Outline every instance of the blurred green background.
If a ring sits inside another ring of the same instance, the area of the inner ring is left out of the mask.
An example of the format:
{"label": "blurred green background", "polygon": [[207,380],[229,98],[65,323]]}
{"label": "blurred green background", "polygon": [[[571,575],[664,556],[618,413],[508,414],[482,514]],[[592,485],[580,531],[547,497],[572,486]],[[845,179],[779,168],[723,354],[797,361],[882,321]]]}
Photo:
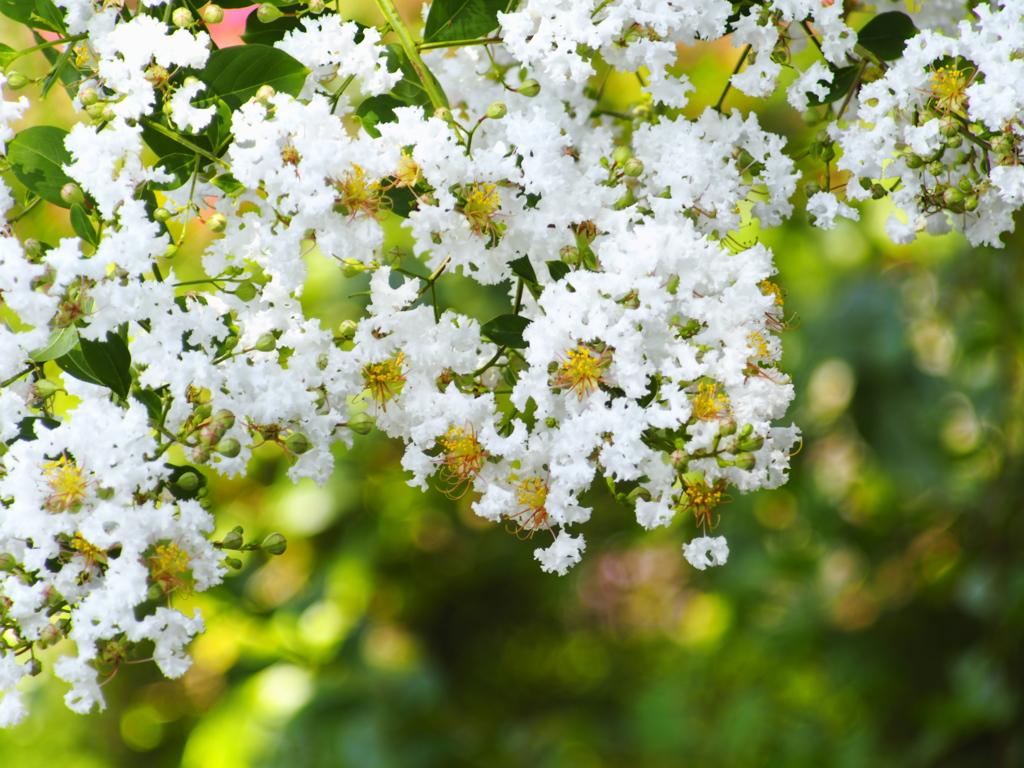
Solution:
{"label": "blurred green background", "polygon": [[[126,667],[105,687],[107,711],[79,717],[63,707],[64,684],[47,673],[31,681],[28,721],[0,734],[0,765],[21,768],[281,768],[706,766],[714,768],[761,766],[1024,766],[1024,261],[1024,238],[1015,234],[1004,250],[970,249],[957,235],[894,248],[880,228],[888,210],[880,202],[830,233],[810,229],[799,216],[785,227],[758,235],[774,249],[788,308],[799,314],[800,326],[785,336],[783,367],[794,379],[798,396],[790,416],[804,431],[804,444],[784,489],[737,497],[720,511],[732,554],[727,566],[698,573],[686,564],[679,547],[695,533],[688,518],[657,532],[645,532],[598,487],[586,500],[595,507],[584,561],[565,578],[542,573],[531,555],[534,546],[472,516],[468,502],[408,488],[398,467],[402,446],[376,435],[356,439],[355,451],[337,451],[338,469],[327,487],[289,483],[278,451],[260,452],[247,479],[213,483],[219,535],[239,523],[249,532],[281,530],[291,544],[282,558],[253,557],[221,587],[178,604],[183,610],[202,609],[209,630],[193,644],[194,667],[180,680],[165,680],[151,664]],[[330,326],[361,311],[348,296],[362,287],[313,255],[306,309]],[[691,113],[716,100],[737,53],[724,43],[686,50],[681,65],[701,87]],[[763,125],[805,146],[810,130],[778,99],[760,112]],[[442,301],[486,317],[491,295],[454,278],[442,282]],[[19,234],[71,234],[67,224],[41,208],[25,220]],[[194,249],[174,262],[181,277],[199,269]],[[626,86],[606,97],[627,106],[632,96]],[[726,108],[755,106],[731,92]],[[73,119],[54,92],[53,114]]]}

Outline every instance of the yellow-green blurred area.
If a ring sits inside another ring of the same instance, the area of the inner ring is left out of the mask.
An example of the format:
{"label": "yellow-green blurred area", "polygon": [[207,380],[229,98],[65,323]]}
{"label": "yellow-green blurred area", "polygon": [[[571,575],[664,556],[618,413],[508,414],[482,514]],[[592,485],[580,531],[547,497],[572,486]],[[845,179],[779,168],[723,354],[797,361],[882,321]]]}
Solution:
{"label": "yellow-green blurred area", "polygon": [[[244,568],[209,592],[176,603],[185,612],[201,609],[209,629],[192,644],[193,666],[180,680],[165,680],[151,663],[126,666],[105,686],[106,712],[75,716],[61,702],[66,686],[47,672],[30,681],[28,721],[0,734],[0,766],[16,768],[422,768],[803,767],[1004,767],[1024,766],[1024,261],[1024,238],[1015,234],[1003,250],[971,249],[956,235],[893,247],[881,229],[888,209],[878,202],[831,232],[810,229],[801,214],[780,230],[742,233],[774,248],[787,309],[796,312],[782,364],[798,392],[790,416],[805,432],[788,484],[778,490],[736,497],[718,509],[731,552],[728,565],[698,573],[683,560],[680,545],[698,533],[690,519],[679,518],[671,528],[647,533],[598,486],[583,501],[595,508],[583,561],[566,578],[542,573],[531,552],[545,540],[524,541],[472,516],[471,495],[457,500],[406,486],[399,444],[377,435],[356,438],[354,450],[337,449],[337,470],[326,487],[288,481],[286,460],[273,445],[259,450],[245,479],[212,478],[219,537],[238,524],[250,535],[280,530],[290,541],[284,556],[244,555]],[[366,278],[347,280],[324,257],[309,253],[310,282],[303,305],[327,327],[359,315]],[[695,105],[715,104],[739,53],[723,42],[681,50],[679,66],[698,84]],[[438,283],[442,304],[487,319],[504,297],[453,275]],[[778,97],[758,110],[764,126],[787,135],[796,154],[815,133]],[[636,93],[633,77],[614,75],[604,91],[608,108],[628,108]],[[68,231],[49,206],[22,223],[19,235]],[[200,275],[198,234],[170,266],[181,276]],[[750,110],[755,103],[731,91],[724,106]],[[397,222],[390,222],[391,246],[408,249]],[[807,179],[821,171],[804,161]]]}

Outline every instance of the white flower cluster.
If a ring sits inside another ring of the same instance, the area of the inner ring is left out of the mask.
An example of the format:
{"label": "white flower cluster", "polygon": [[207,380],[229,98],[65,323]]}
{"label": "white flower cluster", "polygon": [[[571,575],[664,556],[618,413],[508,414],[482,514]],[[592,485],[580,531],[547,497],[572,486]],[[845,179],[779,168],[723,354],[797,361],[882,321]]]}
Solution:
{"label": "white flower cluster", "polygon": [[[790,100],[819,97],[856,42],[837,2],[774,0],[756,13],[726,1],[527,2],[494,20],[503,44],[442,51],[385,50],[379,32],[312,11],[273,48],[253,49],[280,88],[246,82],[251,61],[217,50],[178,7],[173,30],[154,16],[71,0],[62,4],[68,33],[86,35],[72,57],[84,79],[75,103],[89,116],[65,135],[61,195],[75,233],[52,244],[20,239],[14,222],[0,236],[0,648],[0,725],[25,715],[15,685],[38,667],[34,651],[68,637],[78,650],[55,665],[77,711],[102,703],[99,685],[145,649],[169,676],[186,671],[185,645],[203,624],[173,607],[172,598],[216,584],[234,549],[284,550],[279,534],[247,545],[236,530],[211,543],[203,467],[228,475],[243,473],[256,445],[277,444],[294,477],[326,481],[332,470],[331,445],[376,427],[407,444],[403,464],[415,485],[433,483],[454,497],[473,492],[475,512],[543,543],[534,553],[544,570],[565,574],[584,551],[582,494],[600,477],[647,529],[691,515],[702,534],[683,549],[694,568],[723,564],[729,551],[723,537],[710,538],[725,491],[776,487],[783,482],[799,432],[780,425],[794,391],[778,364],[788,319],[768,248],[739,241],[738,229],[752,219],[772,227],[790,216],[798,176],[780,137],[763,130],[755,117],[709,109],[693,121],[680,114],[692,85],[674,70],[678,46],[727,35],[753,54],[734,87],[762,96],[774,89],[789,27],[813,30],[827,63],[797,79]],[[985,15],[955,51],[933,35],[866,89],[902,88],[878,114],[944,103],[945,113],[1003,133],[1016,153],[1017,109],[987,103],[1016,63],[1016,37],[982,55],[997,17]],[[367,315],[331,333],[302,310],[308,258],[332,259],[348,278],[370,272]],[[435,283],[453,273],[509,288],[506,309],[484,323],[433,301]],[[869,128],[835,129],[848,167],[877,178],[896,164],[880,160],[901,150],[894,127],[863,152]],[[604,110],[590,82],[598,64],[644,74],[638,103],[626,113]],[[203,250],[204,282],[178,283],[173,260],[197,215],[216,236]],[[984,170],[991,186],[976,193],[995,221],[1022,201],[1014,162]],[[936,56],[961,56],[986,73],[961,91],[933,84]],[[28,106],[25,98],[0,104],[0,141],[30,141],[5,127]],[[824,191],[810,201],[821,222],[851,210]],[[413,242],[411,255],[384,251],[397,222]],[[937,152],[931,132],[921,127],[901,140]],[[0,213],[14,214],[15,196],[0,183]]]}

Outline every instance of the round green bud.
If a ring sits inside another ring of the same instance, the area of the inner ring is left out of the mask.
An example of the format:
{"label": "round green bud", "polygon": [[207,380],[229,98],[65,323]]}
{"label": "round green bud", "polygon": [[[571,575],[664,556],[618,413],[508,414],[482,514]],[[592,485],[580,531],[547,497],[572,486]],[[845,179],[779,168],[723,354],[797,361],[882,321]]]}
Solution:
{"label": "round green bud", "polygon": [[217,428],[225,431],[233,426],[236,421],[236,417],[234,413],[228,409],[221,409],[213,415],[212,422]]}
{"label": "round green bud", "polygon": [[870,190],[874,182],[869,178],[860,178],[858,183],[861,188],[865,190]]}
{"label": "round green bud", "polygon": [[748,471],[753,470],[756,466],[756,458],[753,453],[747,452],[743,452],[738,454],[734,463],[734,466],[741,470]]}
{"label": "round green bud", "polygon": [[287,541],[285,536],[278,532],[273,532],[264,539],[261,545],[261,549],[271,555],[281,555],[287,550]]}
{"label": "round green bud", "polygon": [[200,484],[200,477],[194,472],[186,472],[178,477],[174,484],[184,492],[189,493],[196,491]]}
{"label": "round green bud", "polygon": [[952,205],[963,201],[964,197],[964,193],[957,187],[947,187],[943,193],[943,200],[946,205]]}
{"label": "round green bud", "polygon": [[644,171],[644,166],[643,162],[636,158],[631,158],[623,165],[623,173],[627,176],[635,178],[640,176]]}
{"label": "round green bud", "polygon": [[49,647],[57,643],[63,636],[59,628],[53,624],[46,624],[40,631],[40,636],[38,642],[40,647],[44,648]]}
{"label": "round green bud", "polygon": [[438,107],[435,111],[433,115],[434,117],[442,120],[447,123],[452,122],[453,118],[451,111],[446,107]]}
{"label": "round green bud", "polygon": [[28,259],[32,259],[38,256],[42,251],[42,244],[37,238],[27,238],[22,244],[24,254]]}
{"label": "round green bud", "polygon": [[215,213],[207,218],[205,224],[209,230],[215,233],[221,233],[225,231],[227,227],[227,219],[225,215],[220,213]]}
{"label": "round green bud", "polygon": [[34,383],[34,388],[35,397],[39,400],[45,400],[53,396],[58,392],[64,390],[57,384],[47,379],[42,379]]}
{"label": "round green bud", "polygon": [[490,104],[486,111],[486,115],[489,119],[496,120],[502,119],[507,113],[507,107],[503,102],[495,101]]}
{"label": "round green bud", "polygon": [[254,349],[261,352],[270,352],[276,349],[277,344],[277,340],[273,333],[268,332],[261,335],[255,342]]}
{"label": "round green bud", "polygon": [[565,246],[560,251],[560,259],[565,263],[572,265],[580,264],[581,256],[579,248],[572,246]]}
{"label": "round green bud", "polygon": [[965,198],[964,203],[964,209],[968,212],[972,212],[976,210],[978,206],[979,202],[977,195],[972,195]]}
{"label": "round green bud", "polygon": [[259,87],[254,97],[258,102],[264,102],[276,95],[276,90],[271,86],[267,84]]}
{"label": "round green bud", "polygon": [[102,120],[107,108],[105,104],[101,103],[95,103],[86,107],[86,112],[90,118],[97,121]]}
{"label": "round green bud", "polygon": [[154,210],[153,215],[154,220],[160,223],[163,223],[169,220],[172,216],[171,212],[167,209],[163,207],[159,207]]}
{"label": "round green bud", "polygon": [[344,277],[349,278],[357,277],[365,271],[367,267],[363,262],[351,257],[347,257],[341,260],[341,271]]}
{"label": "round green bud", "polygon": [[537,96],[540,93],[541,87],[538,81],[532,78],[524,81],[516,91],[521,95],[530,98]]}
{"label": "round green bud", "polygon": [[935,160],[928,163],[926,171],[931,175],[937,177],[946,172],[947,168],[940,160]]}
{"label": "round green bud", "polygon": [[375,418],[364,412],[351,417],[346,425],[353,433],[361,435],[367,435],[372,431],[375,425]]}
{"label": "round green bud", "polygon": [[228,458],[234,458],[238,456],[241,450],[241,446],[238,440],[232,438],[228,438],[219,441],[213,449],[217,453]]}
{"label": "round green bud", "polygon": [[731,436],[737,432],[737,425],[734,419],[729,418],[720,423],[718,434],[723,437]]}
{"label": "round green bud", "polygon": [[194,19],[188,8],[181,7],[174,10],[171,19],[174,26],[178,28],[184,28],[189,26],[193,23]]}
{"label": "round green bud", "polygon": [[972,192],[973,188],[973,184],[971,179],[967,177],[962,177],[957,185],[960,190],[966,193]]}
{"label": "round green bud", "polygon": [[547,417],[545,420],[545,426],[550,429],[555,429],[558,425],[558,420],[553,417]]}
{"label": "round green bud", "polygon": [[817,180],[811,179],[804,183],[803,190],[806,197],[809,198],[822,191],[821,185]]}
{"label": "round green bud", "polygon": [[749,168],[755,162],[754,158],[749,151],[744,149],[739,152],[736,158],[737,167],[742,170]]}
{"label": "round green bud", "polygon": [[963,144],[963,137],[958,133],[949,137],[946,141],[946,147],[949,149],[956,149],[960,148]]}
{"label": "round green bud", "polygon": [[742,452],[751,452],[760,450],[763,446],[764,442],[764,438],[755,434],[753,437],[746,436],[741,438],[737,447]]}
{"label": "round green bud", "polygon": [[312,447],[312,445],[307,437],[301,433],[293,433],[285,440],[284,445],[285,449],[290,453],[294,455],[301,455],[309,451]]}
{"label": "round green bud", "polygon": [[198,421],[204,421],[212,415],[212,406],[206,402],[195,407],[193,412],[195,417]]}
{"label": "round green bud", "polygon": [[924,159],[920,155],[914,154],[910,154],[905,156],[904,160],[908,168],[913,169],[921,168],[924,164]]}
{"label": "round green bud", "polygon": [[27,675],[33,677],[38,676],[42,671],[42,664],[37,658],[31,658],[25,663],[25,667]]}
{"label": "round green bud", "polygon": [[264,3],[257,8],[257,17],[260,22],[265,23],[269,23],[283,17],[283,12],[275,6],[268,3]]}
{"label": "round green bud", "polygon": [[246,282],[239,283],[233,293],[234,296],[239,299],[247,302],[252,300],[256,296],[257,292],[255,285],[250,281],[244,281]]}
{"label": "round green bud", "polygon": [[203,11],[203,21],[208,25],[221,23],[224,19],[225,13],[223,8],[214,4],[209,4]]}
{"label": "round green bud", "polygon": [[948,138],[957,134],[960,129],[960,124],[958,120],[951,115],[946,115],[939,120],[939,133],[943,136]]}
{"label": "round green bud", "polygon": [[623,166],[627,161],[633,157],[633,152],[631,147],[627,146],[617,146],[612,154],[612,159],[616,166]]}
{"label": "round green bud", "polygon": [[173,259],[177,255],[179,248],[178,244],[171,243],[166,246],[163,256],[164,258],[169,259]]}
{"label": "round green bud", "polygon": [[241,570],[243,566],[242,561],[236,558],[230,557],[225,557],[222,562],[228,567],[234,570]]}
{"label": "round green bud", "polygon": [[819,123],[821,119],[819,111],[812,107],[810,107],[804,111],[801,116],[804,123],[808,126],[813,126]]}
{"label": "round green bud", "polygon": [[69,204],[82,204],[86,201],[84,194],[80,187],[75,183],[71,182],[63,185],[60,191],[61,200]]}
{"label": "round green bud", "polygon": [[29,84],[30,81],[28,77],[22,73],[17,71],[12,71],[7,74],[6,81],[7,86],[12,90],[19,90]]}
{"label": "round green bud", "polygon": [[872,199],[879,200],[883,198],[889,193],[883,185],[876,183],[871,186],[871,195]]}
{"label": "round green bud", "polygon": [[226,550],[236,550],[240,549],[244,542],[242,533],[236,530],[232,530],[225,535],[220,543],[220,548]]}
{"label": "round green bud", "polygon": [[325,0],[309,0],[308,7],[309,12],[315,15],[322,13],[326,8]]}
{"label": "round green bud", "polygon": [[1001,134],[991,139],[990,144],[992,151],[998,155],[1007,155],[1013,153],[1013,140],[1008,134]]}
{"label": "round green bud", "polygon": [[352,320],[344,320],[339,326],[338,334],[341,339],[345,341],[350,341],[353,339],[359,324]]}

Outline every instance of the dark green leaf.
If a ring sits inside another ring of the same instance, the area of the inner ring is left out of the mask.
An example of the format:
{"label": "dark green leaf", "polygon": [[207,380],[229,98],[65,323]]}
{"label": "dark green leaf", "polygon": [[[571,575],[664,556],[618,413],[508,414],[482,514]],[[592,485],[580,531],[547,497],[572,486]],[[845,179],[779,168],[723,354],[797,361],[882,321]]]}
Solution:
{"label": "dark green leaf", "polygon": [[197,106],[210,106],[219,97],[232,109],[236,109],[255,95],[261,86],[270,85],[278,92],[298,96],[310,71],[285,52],[266,45],[244,45],[214,51],[210,56],[206,66],[196,74],[207,86],[208,97],[196,102]]}
{"label": "dark green leaf", "polygon": [[405,218],[418,207],[418,200],[411,190],[405,187],[397,187],[388,191],[387,196],[391,204],[390,210],[392,214]]}
{"label": "dark green leaf", "polygon": [[36,21],[32,26],[42,29],[46,29],[61,34],[66,34],[66,27],[63,14],[51,0],[34,0],[34,16]]}
{"label": "dark green leaf", "polygon": [[163,412],[163,401],[159,395],[153,390],[149,388],[142,388],[137,386],[132,388],[131,393],[134,398],[145,406],[150,418],[159,422]]}
{"label": "dark green leaf", "polygon": [[0,0],[0,13],[18,22],[23,25],[29,25],[31,17],[35,10],[35,4],[34,0]]}
{"label": "dark green leaf", "polygon": [[208,138],[215,154],[219,154],[223,146],[230,140],[232,123],[232,111],[225,101],[221,99],[217,99],[215,106],[216,113],[204,132]]}
{"label": "dark green leaf", "polygon": [[522,336],[524,330],[530,324],[530,320],[521,316],[509,314],[501,315],[482,325],[481,330],[481,335],[498,345],[518,349],[526,348],[527,345]]}
{"label": "dark green leaf", "polygon": [[18,422],[19,432],[17,436],[6,443],[10,445],[19,439],[28,442],[36,440],[37,436],[35,429],[36,424],[42,425],[47,429],[51,430],[59,426],[61,422],[51,418],[45,417],[27,417]]}
{"label": "dark green leaf", "polygon": [[498,11],[506,11],[509,5],[508,0],[434,0],[429,12],[424,31],[424,42],[437,42],[469,40],[484,36],[498,27],[497,15]]}
{"label": "dark green leaf", "polygon": [[[301,20],[295,16],[287,15],[268,23],[260,22],[257,15],[255,12],[248,14],[242,39],[246,45],[272,45],[282,39],[290,31],[303,27]],[[304,9],[304,5],[293,5],[274,3],[286,14],[292,14]]]}
{"label": "dark green leaf", "polygon": [[[181,466],[165,463],[164,466],[170,470],[168,488],[177,499],[194,499],[198,492],[208,484],[207,478],[195,468],[187,465]],[[185,475],[195,475],[195,480],[191,479],[181,482]]]}
{"label": "dark green leaf", "polygon": [[153,189],[160,190],[174,190],[184,185],[190,178],[195,169],[197,155],[180,152],[175,152],[170,154],[163,156],[157,164],[160,168],[174,177],[172,181],[164,182],[152,182],[148,185]]}
{"label": "dark green leaf", "polygon": [[525,255],[507,263],[512,273],[529,283],[537,283],[537,276],[532,264]]}
{"label": "dark green leaf", "polygon": [[[146,122],[142,120],[142,137],[148,147],[159,157],[165,157],[169,155],[183,153],[189,154],[190,150],[182,144],[163,133],[150,127]],[[205,150],[212,151],[209,140],[205,135],[189,136],[188,141]],[[168,128],[162,119],[159,123],[162,127]]]}
{"label": "dark green leaf", "polygon": [[828,92],[824,98],[819,100],[815,94],[808,94],[809,105],[822,105],[832,103],[844,97],[849,91],[856,77],[858,66],[848,66],[840,69],[834,73],[833,80]]}
{"label": "dark green leaf", "polygon": [[56,59],[51,70],[44,81],[41,92],[41,98],[45,98],[49,91],[58,80],[58,78],[67,85],[71,82],[77,81],[77,70],[70,66],[69,62],[73,53],[73,48],[68,46]]}
{"label": "dark green leaf", "polygon": [[74,232],[83,240],[94,247],[99,247],[100,239],[83,205],[77,204],[71,204],[70,221]]}
{"label": "dark green leaf", "polygon": [[387,94],[368,97],[360,104],[356,111],[356,117],[369,135],[373,138],[380,138],[381,134],[376,128],[376,124],[393,122],[397,120],[394,110],[397,107],[405,106],[405,102]]}
{"label": "dark green leaf", "polygon": [[71,162],[71,156],[63,144],[68,132],[54,126],[32,126],[18,133],[8,144],[8,158],[17,179],[30,191],[46,201],[65,208],[70,207],[61,198],[60,193],[62,186],[74,181],[64,173],[62,166]]}
{"label": "dark green leaf", "polygon": [[880,14],[876,16],[858,32],[858,43],[879,58],[886,61],[897,59],[901,57],[906,46],[907,40],[918,34],[918,30],[908,15],[897,11],[893,11]]}
{"label": "dark green leaf", "polygon": [[74,377],[87,382],[107,387],[123,398],[127,396],[131,384],[130,353],[124,340],[117,333],[107,332],[105,341],[97,341],[81,339],[78,347],[55,361],[59,367]]}
{"label": "dark green leaf", "polygon": [[[388,45],[388,66],[390,72],[398,68],[404,76],[389,93],[403,106],[417,106],[428,108],[432,107],[430,98],[415,69],[400,46],[394,45]],[[437,91],[442,90],[438,84]]]}
{"label": "dark green leaf", "polygon": [[39,349],[30,352],[31,359],[40,363],[56,359],[68,353],[78,344],[79,337],[75,326],[70,325],[52,329],[46,344]]}
{"label": "dark green leaf", "polygon": [[560,261],[553,260],[546,262],[550,276],[553,280],[558,281],[567,275],[571,270],[567,263]]}

